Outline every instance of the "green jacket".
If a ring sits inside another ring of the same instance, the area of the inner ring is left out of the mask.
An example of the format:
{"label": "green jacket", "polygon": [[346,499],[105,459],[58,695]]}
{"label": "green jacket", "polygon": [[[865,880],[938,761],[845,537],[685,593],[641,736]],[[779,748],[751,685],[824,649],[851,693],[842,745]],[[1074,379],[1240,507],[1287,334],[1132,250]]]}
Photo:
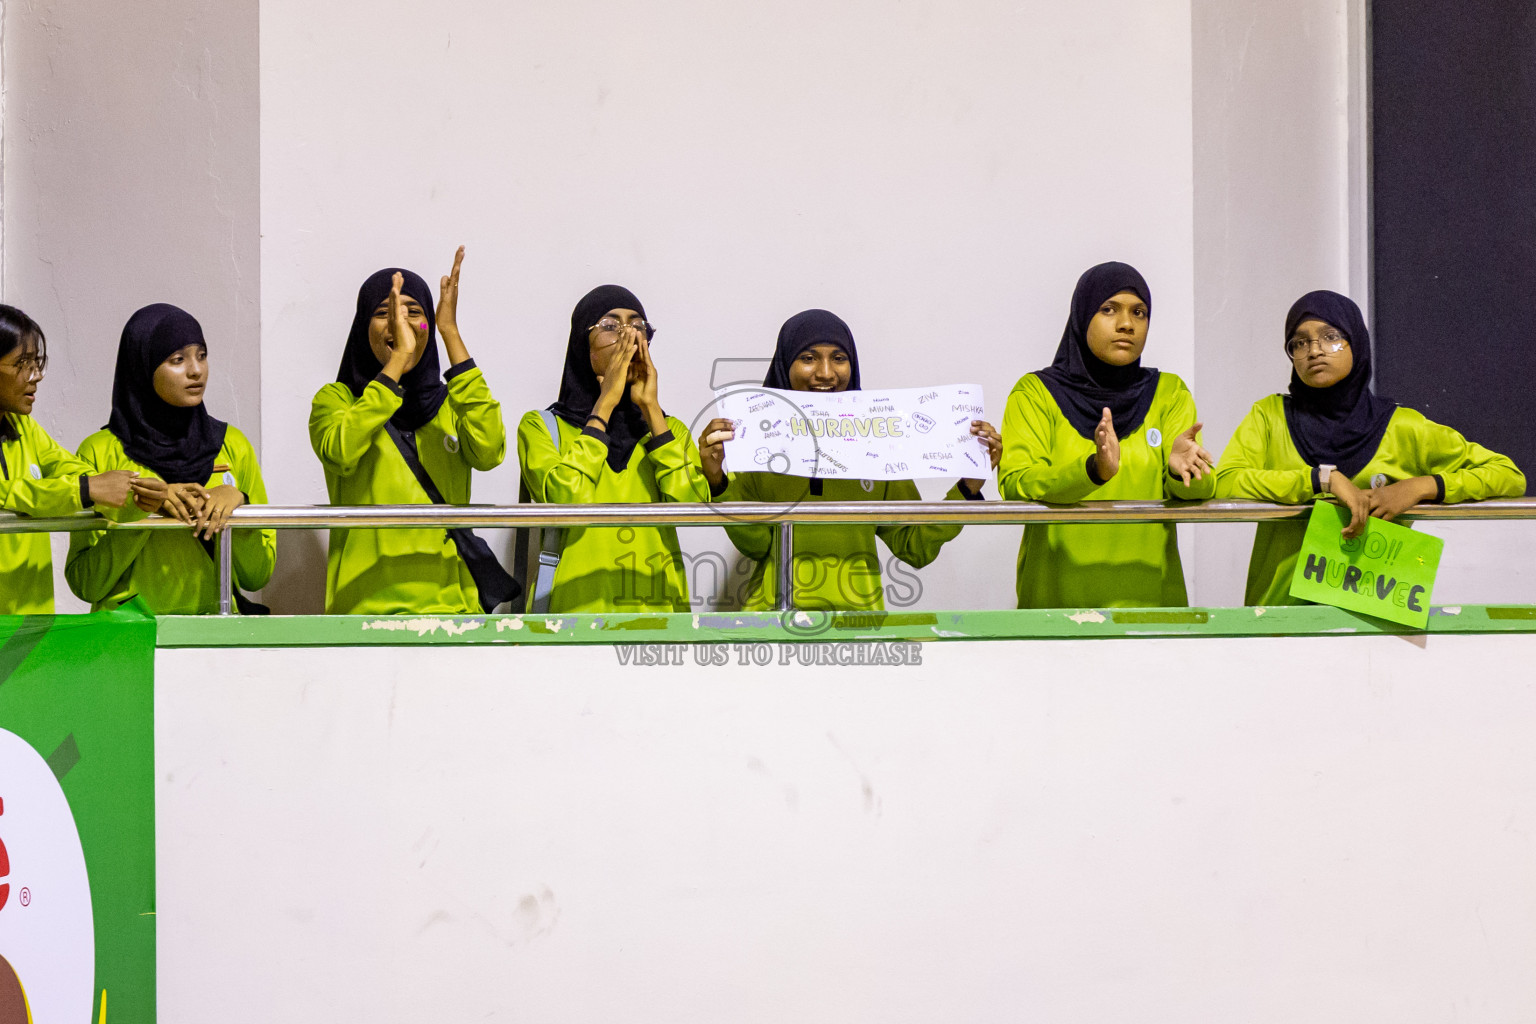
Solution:
{"label": "green jacket", "polygon": [[[516,439],[523,480],[533,501],[552,504],[706,502],[710,494],[695,445],[682,421],[668,416],[669,433],[655,438],[648,434],[637,443],[623,472],[615,472],[607,465],[607,434],[592,428],[581,430],[557,418],[560,445],[557,451],[539,411],[530,411],[521,419]],[[688,612],[691,608],[687,574],[674,527],[625,527],[566,528],[549,604],[549,612]]]}
{"label": "green jacket", "polygon": [[[90,467],[52,440],[31,416],[8,414],[0,419],[0,508],[34,517],[64,516],[81,510],[89,500],[82,480],[91,473]],[[55,610],[50,538],[46,533],[0,535],[0,615],[52,614]]]}
{"label": "green jacket", "polygon": [[[1469,441],[1453,429],[1431,421],[1415,410],[1401,407],[1394,412],[1374,457],[1352,480],[1361,489],[1420,476],[1440,476],[1446,503],[1522,495],[1526,478],[1510,459]],[[1217,481],[1217,496],[1293,504],[1314,500],[1312,467],[1305,463],[1291,439],[1284,413],[1283,396],[1276,394],[1257,401],[1238,427],[1222,455]],[[1296,558],[1305,533],[1305,520],[1258,523],[1247,577],[1245,605],[1304,604],[1289,594]]]}
{"label": "green jacket", "polygon": [[[332,529],[327,560],[326,611],[332,614],[482,614],[478,592],[468,568],[444,528],[415,529]],[[323,465],[330,504],[345,506],[432,504],[384,426],[402,403],[402,392],[376,379],[356,399],[344,383],[328,383],[314,397],[309,425],[311,445]],[[418,459],[448,503],[462,505],[471,503],[471,470],[489,471],[503,462],[507,447],[501,411],[480,371],[470,359],[445,373],[449,394],[432,419],[413,433]]]}
{"label": "green jacket", "polygon": [[[207,548],[186,528],[153,530],[72,533],[64,575],[72,591],[96,610],[115,608],[138,595],[157,615],[215,613],[218,608],[217,567]],[[255,452],[245,435],[231,424],[215,463],[231,467],[211,475],[205,486],[228,484],[244,492],[252,504],[266,504],[267,496]],[[268,583],[274,567],[276,542],[275,530],[234,530],[233,565],[237,587],[257,591]],[[158,478],[153,470],[128,458],[118,437],[103,429],[85,439],[78,452],[92,474],[123,469]],[[99,507],[100,514],[115,522],[131,522],[146,517],[132,502],[123,508]]]}
{"label": "green jacket", "polygon": [[[899,560],[918,569],[934,561],[943,545],[961,532],[961,526],[844,524],[794,527],[793,607],[814,610],[885,610],[880,558],[875,542],[877,535]],[[911,480],[869,481],[825,480],[822,495],[811,494],[808,478],[761,472],[732,473],[718,501],[768,502],[790,507],[805,502],[829,502],[919,500],[920,494]],[[739,601],[743,610],[768,610],[776,607],[779,530],[777,522],[765,524],[744,523],[726,526],[726,532],[737,549],[756,563]],[[958,483],[945,495],[947,500],[963,499]],[[914,601],[919,593],[914,575],[908,584]]]}
{"label": "green jacket", "polygon": [[[1026,373],[1009,394],[1002,431],[1003,447],[998,484],[1004,499],[1067,504],[1087,500],[1209,499],[1215,492],[1213,473],[1186,486],[1168,473],[1167,461],[1172,439],[1197,422],[1196,404],[1178,376],[1163,372],[1145,420],[1130,436],[1120,438],[1120,468],[1105,485],[1094,484],[1085,465],[1096,449],[1093,441],[1078,434],[1038,376]],[[1016,591],[1020,608],[1176,607],[1188,604],[1174,524],[1152,523],[1066,525],[1026,525],[1017,560]]]}

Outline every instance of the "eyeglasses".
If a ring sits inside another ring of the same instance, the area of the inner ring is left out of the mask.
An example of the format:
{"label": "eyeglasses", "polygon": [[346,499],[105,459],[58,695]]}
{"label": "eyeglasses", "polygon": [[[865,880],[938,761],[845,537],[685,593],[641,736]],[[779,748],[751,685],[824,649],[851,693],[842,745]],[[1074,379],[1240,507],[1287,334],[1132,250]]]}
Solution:
{"label": "eyeglasses", "polygon": [[[605,316],[589,328],[589,331],[595,329],[602,335],[617,335],[625,325],[615,318]],[[628,325],[642,331],[648,340],[653,337],[656,332],[656,326],[642,319],[635,319],[630,321]]]}
{"label": "eyeglasses", "polygon": [[16,378],[23,381],[41,380],[45,373],[47,359],[34,356],[23,356],[16,361],[13,368],[9,368]]}
{"label": "eyeglasses", "polygon": [[1319,347],[1324,354],[1338,353],[1349,345],[1348,339],[1335,330],[1331,330],[1314,339],[1307,339],[1299,336],[1293,337],[1286,342],[1285,349],[1288,356],[1293,359],[1311,352],[1314,347]]}

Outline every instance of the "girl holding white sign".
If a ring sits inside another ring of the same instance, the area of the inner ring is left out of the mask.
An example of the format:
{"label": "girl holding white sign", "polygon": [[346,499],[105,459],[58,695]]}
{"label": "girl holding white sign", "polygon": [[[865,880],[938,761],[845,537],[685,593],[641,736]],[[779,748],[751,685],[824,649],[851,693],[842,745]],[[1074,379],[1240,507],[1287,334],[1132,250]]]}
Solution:
{"label": "girl holding white sign", "polygon": [[[1125,263],[1109,262],[1088,269],[1077,282],[1067,323],[1051,366],[1021,378],[1007,398],[999,487],[1004,499],[1068,504],[1086,500],[1206,499],[1215,493],[1214,457],[1201,446],[1195,402],[1179,377],[1140,366],[1150,320],[1150,290],[1140,273]],[[1027,525],[1018,555],[1016,589],[1020,608],[1174,607],[1188,604],[1174,524],[1131,524]]]}
{"label": "girl holding white sign", "polygon": [[[851,524],[797,527],[794,531],[793,607],[829,610],[884,610],[883,584],[875,539],[877,535],[900,561],[919,569],[934,560],[943,544],[959,534],[961,526]],[[715,500],[797,504],[803,501],[917,500],[921,497],[912,480],[825,480],[768,472],[741,472],[725,475],[723,444],[734,437],[733,421],[715,418],[702,431],[700,445],[704,472]],[[795,315],[782,326],[764,386],[779,390],[809,392],[839,392],[860,389],[859,360],[851,331],[841,319],[826,310],[812,309]],[[743,524],[725,527],[735,547],[756,563],[740,602],[744,610],[767,610],[776,605],[779,530],[774,525]],[[1002,445],[996,429],[985,421],[973,420],[969,431],[984,442],[995,470]],[[945,499],[981,500],[982,479],[963,479],[950,489]]]}
{"label": "girl holding white sign", "polygon": [[[622,287],[605,284],[584,295],[573,311],[559,398],[547,409],[525,413],[516,438],[526,492],[533,501],[564,504],[605,503],[706,502],[709,494],[696,449],[684,423],[664,413],[658,396],[659,373],[649,351],[655,331],[635,294]],[[547,544],[530,592],[532,610],[554,612],[687,612],[692,606],[675,527],[570,527],[554,532],[558,542]]]}
{"label": "girl holding white sign", "polygon": [[[1329,492],[1353,513],[1343,535],[1354,538],[1364,530],[1368,516],[1389,521],[1420,502],[1457,502],[1523,495],[1526,478],[1510,459],[1469,441],[1454,430],[1371,392],[1371,340],[1359,307],[1347,297],[1331,291],[1314,291],[1298,299],[1287,314],[1284,337],[1292,372],[1287,395],[1274,394],[1255,403],[1227,445],[1217,477],[1217,496],[1302,504]],[[1259,523],[1249,566],[1245,595],[1247,605],[1278,605],[1302,603],[1288,594],[1307,523],[1303,521]]]}

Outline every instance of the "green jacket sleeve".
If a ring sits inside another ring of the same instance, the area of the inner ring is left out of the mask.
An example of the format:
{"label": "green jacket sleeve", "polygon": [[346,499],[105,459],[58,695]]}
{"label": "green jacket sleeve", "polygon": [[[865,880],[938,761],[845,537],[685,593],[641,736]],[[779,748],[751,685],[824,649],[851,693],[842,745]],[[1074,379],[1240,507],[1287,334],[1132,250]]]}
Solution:
{"label": "green jacket sleeve", "polygon": [[506,439],[500,404],[494,399],[481,371],[477,366],[458,373],[450,370],[448,376],[448,403],[457,427],[461,455],[472,468],[488,472],[502,463],[506,453]]}
{"label": "green jacket sleeve", "polygon": [[1097,486],[1087,474],[1086,459],[1092,449],[1080,453],[1059,449],[1053,443],[1056,421],[1066,422],[1056,408],[1054,399],[1031,373],[1020,380],[1008,397],[1002,430],[1003,448],[998,473],[999,493],[1004,500],[1022,500],[1067,504],[1084,500]]}
{"label": "green jacket sleeve", "polygon": [[[275,565],[276,531],[269,529],[237,529],[233,531],[233,565],[237,585],[246,590],[259,590],[269,582]],[[226,440],[232,467],[242,489],[252,505],[266,505],[267,497],[261,471],[252,446],[243,434],[231,428]]]}
{"label": "green jacket sleeve", "polygon": [[[960,525],[884,524],[876,527],[875,533],[900,560],[916,568],[922,568],[934,560],[944,544],[958,535],[962,529]],[[885,483],[884,500],[920,500],[920,493],[912,480],[896,480]],[[945,500],[964,500],[957,483],[946,495]]]}
{"label": "green jacket sleeve", "polygon": [[693,439],[682,422],[672,417],[667,417],[671,437],[660,440],[653,438],[645,443],[645,450],[653,465],[658,488],[664,500],[679,502],[709,502],[710,488],[702,472],[701,460]]}
{"label": "green jacket sleeve", "polygon": [[[772,550],[774,528],[773,524],[739,523],[724,527],[728,537],[740,553],[756,562],[762,562],[768,559]],[[757,474],[752,472],[728,474],[726,489],[717,500],[725,502],[755,502],[761,500],[757,488]]]}
{"label": "green jacket sleeve", "polygon": [[1450,427],[1419,417],[1412,434],[1426,475],[1441,477],[1444,483],[1444,502],[1449,503],[1524,495],[1526,485],[1525,476],[1511,459],[1468,440]]}
{"label": "green jacket sleeve", "polygon": [[89,466],[57,443],[30,416],[14,418],[22,441],[21,452],[35,460],[41,474],[41,479],[32,479],[29,464],[7,466],[8,471],[0,481],[0,508],[35,517],[66,515],[81,509],[80,478],[92,474]]}
{"label": "green jacket sleeve", "polygon": [[[108,531],[92,533],[71,533],[65,568],[65,578],[72,591],[80,599],[94,604],[107,598],[124,575],[129,572],[149,538],[148,530]],[[97,434],[84,440],[78,454],[91,475],[116,469],[136,469],[121,454],[121,450]],[[144,518],[145,514],[131,501],[124,507],[101,506],[96,511],[113,522],[129,522]]]}
{"label": "green jacket sleeve", "polygon": [[[1172,439],[1187,430],[1197,422],[1198,416],[1192,394],[1181,384],[1170,397],[1170,408],[1163,421],[1163,432],[1166,439],[1160,447],[1164,464],[1165,492],[1169,497],[1181,500],[1202,500],[1212,498],[1216,492],[1216,472],[1208,473],[1198,480],[1192,478],[1188,486],[1184,485],[1182,478],[1173,474],[1168,466],[1168,459],[1172,449]],[[1201,434],[1196,433],[1196,442],[1200,442]]]}
{"label": "green jacket sleeve", "polygon": [[1310,467],[1292,468],[1274,468],[1280,454],[1289,443],[1289,436],[1275,437],[1272,420],[1263,407],[1264,403],[1256,403],[1238,426],[1221,455],[1216,475],[1216,497],[1243,499],[1289,504],[1302,504],[1315,498]]}
{"label": "green jacket sleeve", "polygon": [[594,499],[597,481],[607,456],[608,447],[605,434],[592,427],[578,434],[557,451],[538,411],[529,411],[521,420],[517,436],[518,453],[522,474],[532,500],[539,502],[566,504],[590,503]]}
{"label": "green jacket sleeve", "polygon": [[379,432],[402,403],[401,397],[388,387],[376,380],[367,385],[361,397],[355,399],[343,384],[328,384],[314,397],[309,424],[309,431],[313,449],[324,465],[342,476],[349,476],[356,468]]}

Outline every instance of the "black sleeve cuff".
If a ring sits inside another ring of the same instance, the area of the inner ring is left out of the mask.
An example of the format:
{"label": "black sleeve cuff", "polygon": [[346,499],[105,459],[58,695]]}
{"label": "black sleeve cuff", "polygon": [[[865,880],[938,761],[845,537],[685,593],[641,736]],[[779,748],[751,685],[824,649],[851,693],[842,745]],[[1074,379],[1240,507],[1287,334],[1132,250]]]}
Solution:
{"label": "black sleeve cuff", "polygon": [[1438,473],[1432,476],[1437,488],[1435,498],[1433,499],[1435,503],[1444,503],[1446,491],[1444,477]]}
{"label": "black sleeve cuff", "polygon": [[964,478],[957,482],[957,487],[962,497],[966,500],[983,500],[983,496],[980,490],[973,492],[968,488],[964,480]]}
{"label": "black sleeve cuff", "polygon": [[445,382],[450,382],[458,376],[476,367],[475,359],[471,358],[460,363],[453,365],[444,375]]}
{"label": "black sleeve cuff", "polygon": [[1315,494],[1321,493],[1321,487],[1320,468],[1314,465],[1310,472],[1311,487]]}
{"label": "black sleeve cuff", "polygon": [[674,432],[670,429],[658,435],[656,435],[646,442],[644,446],[647,452],[653,452],[662,446],[674,440]]}
{"label": "black sleeve cuff", "polygon": [[1094,455],[1090,455],[1087,459],[1085,464],[1088,477],[1095,486],[1101,486],[1106,482],[1099,477],[1096,467],[1096,460]]}
{"label": "black sleeve cuff", "polygon": [[398,397],[403,399],[405,391],[402,385],[387,376],[381,372],[372,379],[383,385]]}
{"label": "black sleeve cuff", "polygon": [[583,429],[582,434],[592,437],[606,446],[610,446],[610,441],[608,432],[587,424]]}
{"label": "black sleeve cuff", "polygon": [[729,487],[730,480],[728,475],[723,475],[720,483],[717,487],[714,483],[710,483],[711,498],[719,498]]}
{"label": "black sleeve cuff", "polygon": [[[88,475],[82,474],[79,479],[79,489],[82,508],[88,508],[92,507],[94,503],[89,493],[89,479]],[[1443,496],[1443,485],[1441,492]]]}

